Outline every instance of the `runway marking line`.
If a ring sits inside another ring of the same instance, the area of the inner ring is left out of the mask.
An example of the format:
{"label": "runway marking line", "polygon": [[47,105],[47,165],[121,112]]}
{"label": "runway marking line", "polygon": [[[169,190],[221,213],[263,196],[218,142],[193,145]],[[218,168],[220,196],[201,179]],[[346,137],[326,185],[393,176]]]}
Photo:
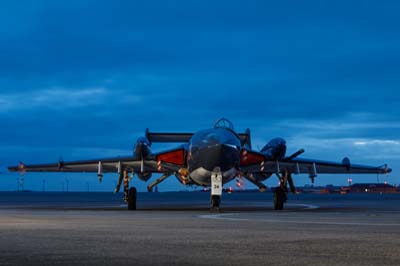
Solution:
{"label": "runway marking line", "polygon": [[367,226],[400,226],[400,224],[386,223],[369,223],[347,222],[332,222],[304,221],[294,221],[275,219],[260,219],[238,218],[233,218],[228,216],[236,215],[238,214],[216,214],[210,215],[212,214],[208,215],[201,215],[198,217],[205,219],[225,220],[230,221],[256,221],[274,223],[282,223],[303,224],[310,224],[331,225],[346,225]]}
{"label": "runway marking line", "polygon": [[[233,221],[256,221],[274,223],[281,223],[304,224],[309,224],[332,225],[345,225],[366,226],[400,226],[400,223],[374,223],[352,222],[340,222],[318,221],[305,221],[282,219],[253,219],[249,218],[231,217],[234,216],[245,214],[251,215],[251,213],[230,213],[226,214],[215,214],[199,215],[199,218],[206,219],[222,220]],[[318,209],[319,206],[303,204],[291,204],[298,206],[303,206],[303,209]]]}

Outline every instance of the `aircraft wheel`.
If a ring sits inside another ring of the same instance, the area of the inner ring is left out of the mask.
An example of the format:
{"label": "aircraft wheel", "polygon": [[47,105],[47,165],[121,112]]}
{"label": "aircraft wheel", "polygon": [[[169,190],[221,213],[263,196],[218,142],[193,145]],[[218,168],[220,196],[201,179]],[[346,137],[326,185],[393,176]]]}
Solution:
{"label": "aircraft wheel", "polygon": [[137,192],[135,187],[131,187],[129,190],[128,195],[128,210],[136,210],[136,204],[137,196]]}
{"label": "aircraft wheel", "polygon": [[211,206],[212,210],[219,210],[221,198],[221,196],[217,195],[212,195],[211,198]]}
{"label": "aircraft wheel", "polygon": [[274,194],[274,209],[277,210],[283,210],[284,204],[284,203],[286,200],[286,195],[285,191],[281,190],[283,189],[279,187],[275,189]]}

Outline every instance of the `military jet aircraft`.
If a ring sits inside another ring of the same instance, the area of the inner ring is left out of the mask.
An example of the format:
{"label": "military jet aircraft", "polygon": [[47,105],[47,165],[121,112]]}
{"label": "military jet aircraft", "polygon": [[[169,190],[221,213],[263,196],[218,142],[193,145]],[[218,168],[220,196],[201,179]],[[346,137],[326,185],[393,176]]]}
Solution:
{"label": "military jet aircraft", "polygon": [[[339,163],[326,161],[298,158],[305,150],[301,149],[290,156],[286,156],[286,141],[281,138],[276,138],[267,143],[260,151],[253,150],[251,146],[251,138],[249,129],[240,134],[235,132],[232,124],[229,120],[222,118],[217,121],[213,128],[202,130],[195,133],[152,133],[147,129],[144,136],[137,139],[132,156],[126,157],[106,158],[91,160],[83,160],[67,162],[61,161],[49,164],[26,165],[21,162],[18,166],[8,167],[9,171],[32,172],[97,172],[100,182],[104,173],[118,173],[119,177],[115,192],[119,192],[122,182],[124,186],[125,197],[129,210],[136,210],[136,187],[129,187],[130,178],[134,175],[144,181],[148,181],[154,172],[162,175],[148,186],[149,191],[168,177],[175,175],[181,184],[211,187],[211,208],[219,210],[223,185],[238,176],[243,177],[258,187],[261,192],[265,191],[266,187],[262,182],[274,175],[278,176],[280,184],[274,191],[274,209],[282,210],[287,199],[288,190],[295,193],[296,189],[293,181],[292,174],[309,174],[312,181],[319,174],[384,174],[392,171],[385,165],[377,167],[351,164],[349,159],[345,158]],[[175,149],[154,153],[150,150],[152,143],[183,143]]]}

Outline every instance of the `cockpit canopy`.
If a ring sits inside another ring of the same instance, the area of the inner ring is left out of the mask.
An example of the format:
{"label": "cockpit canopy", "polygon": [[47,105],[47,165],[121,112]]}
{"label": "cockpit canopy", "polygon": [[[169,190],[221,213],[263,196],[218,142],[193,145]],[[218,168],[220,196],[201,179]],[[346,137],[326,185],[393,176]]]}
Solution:
{"label": "cockpit canopy", "polygon": [[234,127],[232,122],[225,118],[221,118],[215,122],[214,127],[215,128],[219,128],[228,129],[232,131],[234,131]]}

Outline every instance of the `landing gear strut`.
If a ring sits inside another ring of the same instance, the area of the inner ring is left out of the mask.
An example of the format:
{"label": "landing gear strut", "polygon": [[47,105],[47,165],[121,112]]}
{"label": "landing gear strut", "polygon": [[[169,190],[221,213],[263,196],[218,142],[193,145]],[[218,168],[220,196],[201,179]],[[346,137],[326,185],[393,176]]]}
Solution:
{"label": "landing gear strut", "polygon": [[[128,171],[129,170],[125,169],[122,174],[123,175],[124,195],[124,201],[127,202],[128,206],[128,210],[136,210],[137,192],[136,188],[134,187],[130,187],[129,189],[129,183],[130,179],[129,176]],[[117,187],[119,191],[119,187],[117,183]]]}
{"label": "landing gear strut", "polygon": [[222,175],[221,171],[219,167],[216,167],[212,173],[211,176],[211,211],[219,211],[220,207],[221,198],[222,192]]}
{"label": "landing gear strut", "polygon": [[166,173],[164,174],[159,178],[149,185],[148,184],[147,190],[148,188],[148,192],[152,192],[153,191],[153,187],[157,186],[158,184],[162,182],[172,174],[167,173],[169,174]]}
{"label": "landing gear strut", "polygon": [[128,201],[127,199],[128,206],[128,210],[136,210],[136,204],[137,196],[137,192],[135,187],[131,187],[129,190],[128,195]]}
{"label": "landing gear strut", "polygon": [[287,198],[287,193],[284,188],[281,187],[277,187],[274,192],[274,209],[277,210],[283,210],[284,204],[286,202]]}
{"label": "landing gear strut", "polygon": [[274,209],[277,210],[283,210],[284,204],[287,201],[288,185],[292,193],[296,193],[296,189],[294,185],[292,177],[290,172],[286,171],[285,170],[281,176],[277,175],[280,183],[279,187],[275,188],[274,195]]}
{"label": "landing gear strut", "polygon": [[211,211],[219,211],[221,199],[221,196],[217,195],[212,195],[211,198]]}

